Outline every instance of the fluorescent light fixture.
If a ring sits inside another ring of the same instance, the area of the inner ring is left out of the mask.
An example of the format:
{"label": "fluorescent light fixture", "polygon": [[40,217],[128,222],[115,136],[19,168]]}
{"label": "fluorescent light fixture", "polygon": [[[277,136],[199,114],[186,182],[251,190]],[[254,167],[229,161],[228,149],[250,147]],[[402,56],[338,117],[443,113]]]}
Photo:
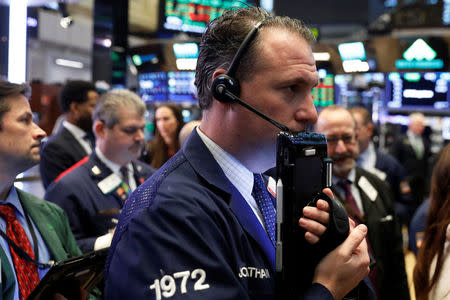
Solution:
{"label": "fluorescent light fixture", "polygon": [[84,65],[82,62],[70,60],[58,58],[59,59],[55,59],[55,64],[59,65],[60,66],[69,67],[74,68],[81,69],[85,66]]}
{"label": "fluorescent light fixture", "polygon": [[347,60],[364,60],[366,59],[366,55],[363,43],[361,42],[355,42],[351,43],[343,43],[338,45],[338,49],[342,60],[344,61]]}
{"label": "fluorescent light fixture", "polygon": [[273,11],[274,1],[275,0],[261,0],[260,2],[260,6],[265,10],[270,13]]}
{"label": "fluorescent light fixture", "polygon": [[431,90],[425,90],[409,89],[405,89],[403,92],[403,96],[404,98],[423,99],[430,99],[434,97],[434,92]]}
{"label": "fluorescent light fixture", "polygon": [[71,16],[66,16],[68,17],[62,17],[60,20],[60,26],[64,28],[65,29],[67,29],[71,24],[72,26],[73,20]]}
{"label": "fluorescent light fixture", "polygon": [[73,24],[73,19],[69,14],[67,10],[67,6],[65,2],[66,1],[59,1],[58,4],[58,9],[61,14],[60,25],[65,29],[66,29]]}
{"label": "fluorescent light fixture", "polygon": [[176,63],[178,71],[179,70],[194,70],[196,69],[197,59],[193,58],[184,58],[182,59],[176,59]]}
{"label": "fluorescent light fixture", "polygon": [[313,55],[315,60],[318,61],[328,61],[330,60],[331,56],[329,52],[314,52]]}
{"label": "fluorescent light fixture", "polygon": [[15,83],[23,83],[26,79],[26,40],[27,18],[27,0],[15,0],[10,2],[9,27],[9,37],[8,60],[8,81]]}
{"label": "fluorescent light fixture", "polygon": [[198,57],[199,49],[197,43],[174,43],[173,45],[173,49],[175,56],[175,58],[179,59],[188,58],[196,58]]}
{"label": "fluorescent light fixture", "polygon": [[343,68],[345,72],[365,72],[369,71],[369,65],[366,61],[356,60],[346,60],[344,61],[343,62]]}

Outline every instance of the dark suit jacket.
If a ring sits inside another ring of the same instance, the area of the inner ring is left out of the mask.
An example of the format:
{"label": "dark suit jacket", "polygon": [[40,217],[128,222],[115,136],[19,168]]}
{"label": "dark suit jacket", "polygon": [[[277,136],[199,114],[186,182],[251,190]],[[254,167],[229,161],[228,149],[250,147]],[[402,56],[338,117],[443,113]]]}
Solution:
{"label": "dark suit jacket", "polygon": [[[355,167],[356,172],[355,183],[360,193],[364,211],[364,220],[361,222],[366,224],[368,228],[368,238],[374,253],[378,275],[379,298],[383,300],[393,299],[409,299],[409,292],[404,262],[403,248],[401,231],[399,223],[396,218],[394,211],[394,203],[389,186],[375,175],[359,167]],[[370,199],[365,188],[358,185],[359,180],[364,176],[377,192],[377,195],[374,201]],[[343,197],[335,190],[337,197],[342,201]]]}
{"label": "dark suit jacket", "polygon": [[395,157],[378,149],[376,152],[376,161],[375,168],[380,170],[387,174],[386,180],[389,184],[391,188],[394,197],[395,205],[395,210],[397,214],[401,219],[402,223],[408,224],[411,218],[415,208],[414,200],[413,200],[411,192],[402,191],[401,185],[406,184],[406,173],[404,168]]}
{"label": "dark suit jacket", "polygon": [[58,132],[42,145],[41,152],[40,171],[43,184],[46,189],[49,186],[51,182],[55,180],[60,174],[83,158],[89,154],[84,149],[70,132],[64,127],[62,127]]}
{"label": "dark suit jacket", "polygon": [[418,252],[417,241],[417,234],[424,234],[426,225],[427,217],[431,200],[427,199],[417,208],[411,220],[408,233],[409,235],[409,249],[414,252],[416,256]]}
{"label": "dark suit jacket", "polygon": [[404,135],[394,141],[391,149],[392,153],[404,167],[406,172],[406,177],[409,182],[414,200],[416,208],[424,199],[428,193],[429,175],[428,160],[431,156],[430,143],[426,138],[422,138],[424,146],[424,153],[421,159],[417,158],[416,153],[407,136],[408,135]]}
{"label": "dark suit jacket", "polygon": [[[66,212],[69,218],[70,225],[79,246],[83,252],[93,251],[95,240],[100,236],[105,234],[116,226],[119,213],[123,206],[124,200],[125,192],[118,187],[109,193],[105,194],[99,188],[97,184],[113,173],[94,153],[90,157],[85,159],[77,166],[66,171],[58,181],[52,183],[48,188],[45,195],[45,199],[55,203],[62,207]],[[147,165],[139,162],[133,162],[134,174],[137,185],[142,183],[153,174],[154,170]]]}
{"label": "dark suit jacket", "polygon": [[[182,273],[186,280],[176,279],[176,293],[169,299],[274,299],[275,249],[268,236],[244,198],[230,182],[198,135],[195,129],[182,149],[132,194],[119,218],[119,223],[111,245],[106,268],[106,277],[105,298],[110,299],[154,299],[159,290],[161,278],[180,278]],[[328,290],[321,285],[315,283],[307,292],[304,299],[334,299]]]}
{"label": "dark suit jacket", "polygon": [[404,167],[407,175],[412,176],[418,174],[426,177],[428,158],[431,156],[430,143],[427,139],[423,138],[422,139],[424,146],[424,151],[423,155],[421,159],[417,158],[416,152],[411,144],[407,135],[403,135],[395,140],[391,147],[392,154]]}
{"label": "dark suit jacket", "polygon": [[[53,260],[58,261],[74,256],[79,256],[81,252],[77,245],[69,225],[67,217],[62,209],[53,204],[38,198],[32,195],[17,189],[19,197],[25,211],[31,218],[38,229],[50,253]],[[8,260],[4,251],[0,247],[0,255],[1,263],[0,300],[13,299],[15,284],[15,280],[12,266],[8,264]]]}

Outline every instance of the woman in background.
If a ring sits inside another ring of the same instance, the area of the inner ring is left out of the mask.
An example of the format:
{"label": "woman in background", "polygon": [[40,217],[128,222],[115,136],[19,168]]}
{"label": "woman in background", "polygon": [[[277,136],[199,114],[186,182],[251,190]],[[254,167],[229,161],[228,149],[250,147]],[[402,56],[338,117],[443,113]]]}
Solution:
{"label": "woman in background", "polygon": [[180,149],[178,138],[179,133],[184,124],[183,121],[181,106],[173,103],[164,103],[156,109],[155,114],[155,124],[156,122],[154,139],[148,142],[147,149],[148,147],[148,153],[145,159],[153,168],[158,169]]}
{"label": "woman in background", "polygon": [[450,299],[450,212],[450,143],[442,151],[434,168],[431,181],[430,208],[428,213],[427,222],[424,235],[424,239],[418,253],[417,262],[414,272],[414,283],[417,300],[424,300]]}

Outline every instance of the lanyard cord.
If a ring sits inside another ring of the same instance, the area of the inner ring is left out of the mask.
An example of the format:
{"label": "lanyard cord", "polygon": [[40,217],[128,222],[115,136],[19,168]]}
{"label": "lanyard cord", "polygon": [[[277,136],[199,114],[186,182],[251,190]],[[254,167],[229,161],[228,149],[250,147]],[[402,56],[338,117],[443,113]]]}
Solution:
{"label": "lanyard cord", "polygon": [[25,217],[29,228],[31,233],[34,246],[34,252],[36,259],[31,258],[28,254],[8,237],[6,233],[1,230],[0,229],[0,234],[7,242],[10,247],[12,247],[17,254],[24,259],[29,262],[36,264],[39,269],[44,269],[49,268],[53,265],[51,262],[47,263],[40,263],[39,261],[39,257],[38,244],[35,232],[30,219],[28,215],[25,212]]}

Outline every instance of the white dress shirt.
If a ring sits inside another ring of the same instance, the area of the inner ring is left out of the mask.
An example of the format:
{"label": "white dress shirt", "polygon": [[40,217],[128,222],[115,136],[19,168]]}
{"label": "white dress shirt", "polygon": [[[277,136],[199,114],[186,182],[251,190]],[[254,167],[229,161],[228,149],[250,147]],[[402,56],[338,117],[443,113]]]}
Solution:
{"label": "white dress shirt", "polygon": [[64,120],[63,122],[63,126],[71,133],[86,152],[88,156],[92,153],[92,149],[90,143],[84,139],[87,133],[83,130],[77,126]]}
{"label": "white dress shirt", "polygon": [[228,179],[244,198],[256,216],[264,229],[264,223],[263,218],[255,199],[252,195],[252,191],[254,182],[253,173],[243,165],[238,160],[228,153],[208,137],[197,127],[196,128],[197,132],[225,174]]}

